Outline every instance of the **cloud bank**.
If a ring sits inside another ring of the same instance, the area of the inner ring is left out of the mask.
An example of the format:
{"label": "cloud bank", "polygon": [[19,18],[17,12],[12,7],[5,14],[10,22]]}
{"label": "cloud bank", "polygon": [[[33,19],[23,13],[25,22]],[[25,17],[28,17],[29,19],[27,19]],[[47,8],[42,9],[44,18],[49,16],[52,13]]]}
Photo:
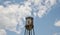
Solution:
{"label": "cloud bank", "polygon": [[[23,25],[22,21],[23,17],[27,16],[31,14],[30,11],[31,9],[27,6],[25,6],[21,5],[21,6],[17,4],[10,4],[12,5],[8,5],[8,7],[0,6],[0,25],[1,27],[0,28],[4,29],[8,29],[8,30],[16,32],[16,27],[18,23],[20,25],[18,26],[23,26]],[[19,6],[20,6],[20,7],[19,8]]]}
{"label": "cloud bank", "polygon": [[36,16],[37,16],[41,18],[42,17],[46,14],[48,13],[49,9],[52,9],[50,8],[56,4],[56,0],[27,0],[28,2],[33,3],[32,7],[34,11],[33,13],[35,17]]}
{"label": "cloud bank", "polygon": [[[41,18],[50,11],[47,10],[52,9],[50,8],[56,4],[56,0],[25,0],[23,3],[23,4],[12,3],[11,1],[6,1],[2,4],[4,5],[0,5],[0,29],[3,29],[2,33],[3,32],[4,34],[5,35],[6,34],[5,30],[6,29],[10,31],[17,32],[15,33],[20,34],[23,27],[24,27],[23,20],[26,18],[24,17],[31,16],[37,17]],[[19,26],[18,29],[17,31],[17,26]],[[1,33],[1,32],[0,30],[0,34],[2,35],[4,35],[2,34]],[[5,33],[4,33],[4,32],[5,32]]]}

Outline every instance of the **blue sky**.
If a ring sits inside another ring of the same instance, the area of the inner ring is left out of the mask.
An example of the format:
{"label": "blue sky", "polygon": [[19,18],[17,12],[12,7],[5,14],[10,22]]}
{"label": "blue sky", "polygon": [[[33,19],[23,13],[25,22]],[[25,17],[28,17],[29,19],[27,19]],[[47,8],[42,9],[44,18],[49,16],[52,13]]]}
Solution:
{"label": "blue sky", "polygon": [[25,17],[30,16],[32,16],[34,19],[34,25],[35,35],[60,35],[60,0],[0,0],[0,35],[24,35],[24,33],[25,29],[24,31],[25,20],[26,22]]}

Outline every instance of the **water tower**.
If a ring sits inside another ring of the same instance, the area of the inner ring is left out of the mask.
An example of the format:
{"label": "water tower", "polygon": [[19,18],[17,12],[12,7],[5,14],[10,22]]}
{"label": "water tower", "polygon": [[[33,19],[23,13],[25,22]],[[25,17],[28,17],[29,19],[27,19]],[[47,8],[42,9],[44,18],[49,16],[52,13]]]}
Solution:
{"label": "water tower", "polygon": [[26,17],[26,21],[25,28],[25,34],[23,35],[35,35],[34,29],[33,18],[34,17]]}

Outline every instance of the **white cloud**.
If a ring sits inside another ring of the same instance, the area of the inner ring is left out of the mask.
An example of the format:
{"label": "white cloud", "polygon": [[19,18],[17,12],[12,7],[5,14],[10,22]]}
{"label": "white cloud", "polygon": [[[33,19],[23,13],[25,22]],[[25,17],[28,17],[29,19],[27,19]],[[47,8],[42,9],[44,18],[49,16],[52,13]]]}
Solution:
{"label": "white cloud", "polygon": [[[38,10],[35,15],[35,12],[33,12],[34,16],[37,16],[41,18],[42,17],[47,13],[48,13],[48,9],[49,11],[53,5],[54,6],[55,5],[57,0],[27,0],[28,2],[33,3],[35,4],[33,5],[31,5],[35,8],[32,10],[36,10],[38,7]],[[37,8],[36,8],[33,6],[37,6]]]}
{"label": "white cloud", "polygon": [[4,29],[0,29],[0,35],[7,35],[5,30]]}
{"label": "white cloud", "polygon": [[[21,33],[21,27],[22,29],[24,25],[22,20],[24,16],[25,17],[31,15],[31,9],[28,4],[25,4],[25,7],[24,5],[14,4],[9,4],[11,5],[7,5],[5,8],[3,5],[0,5],[0,29],[6,29],[17,33],[17,34]],[[18,23],[19,25],[18,32],[16,29]]]}
{"label": "white cloud", "polygon": [[[45,2],[40,3],[42,2],[40,2],[39,8],[39,12],[37,13],[39,17],[43,17],[47,12],[48,14],[48,10],[55,4],[56,4],[56,0],[51,1],[53,0],[45,0]],[[41,4],[43,3],[44,5]]]}
{"label": "white cloud", "polygon": [[54,25],[60,27],[60,20],[58,21],[56,21]]}
{"label": "white cloud", "polygon": [[46,15],[46,11],[48,9],[44,6],[40,6],[39,12],[37,13],[39,17],[42,17],[45,13]]}

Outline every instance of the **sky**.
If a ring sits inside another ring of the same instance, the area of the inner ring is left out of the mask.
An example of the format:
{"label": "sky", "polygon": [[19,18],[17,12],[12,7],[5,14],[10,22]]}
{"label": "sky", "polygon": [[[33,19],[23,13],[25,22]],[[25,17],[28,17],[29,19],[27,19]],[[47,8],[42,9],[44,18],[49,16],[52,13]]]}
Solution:
{"label": "sky", "polygon": [[60,0],[0,0],[0,35],[24,35],[25,29],[25,27],[24,27],[26,23],[26,19],[25,18],[29,16],[30,16],[34,18],[34,27],[35,35],[60,35]]}

